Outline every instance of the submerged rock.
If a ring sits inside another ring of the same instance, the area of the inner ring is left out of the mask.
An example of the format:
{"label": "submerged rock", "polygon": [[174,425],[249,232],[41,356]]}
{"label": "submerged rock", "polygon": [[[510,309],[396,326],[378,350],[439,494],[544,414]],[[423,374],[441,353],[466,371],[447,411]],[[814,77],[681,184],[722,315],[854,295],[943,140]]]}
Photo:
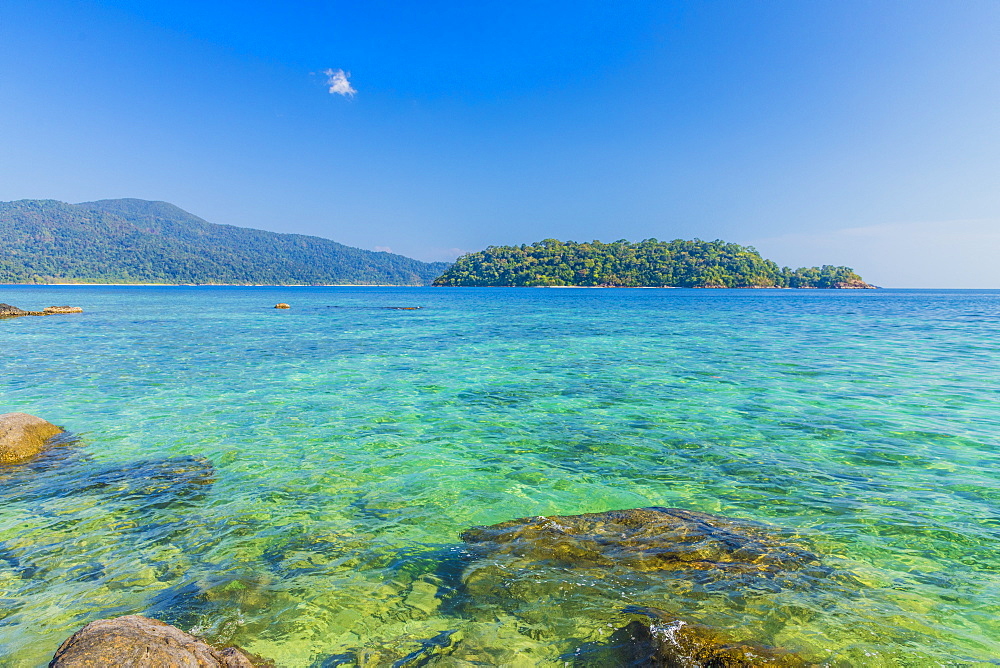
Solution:
{"label": "submerged rock", "polygon": [[0,503],[16,502],[38,502],[54,498],[67,498],[83,494],[99,496],[108,501],[139,502],[144,509],[187,504],[199,500],[214,481],[214,468],[208,459],[200,456],[184,456],[119,463],[98,466],[85,458],[59,458],[52,462],[47,455],[38,459],[39,467],[32,464],[9,467],[0,478]]}
{"label": "submerged rock", "polygon": [[474,555],[507,556],[523,563],[540,562],[561,564],[567,566],[615,566],[640,571],[696,570],[737,573],[771,572],[797,568],[805,564],[818,562],[818,557],[777,537],[773,529],[759,523],[673,508],[649,507],[567,516],[521,518],[489,526],[472,527],[461,535]]}
{"label": "submerged rock", "polygon": [[93,475],[78,491],[95,491],[121,501],[139,502],[144,509],[161,508],[169,506],[183,506],[199,502],[215,479],[214,467],[209,459],[200,456],[189,455],[161,459],[141,460],[110,467]]}
{"label": "submerged rock", "polygon": [[698,620],[708,615],[723,628],[739,630],[740,637],[772,638],[788,615],[781,611],[782,602],[822,592],[832,584],[833,570],[823,565],[818,557],[774,526],[680,509],[651,507],[579,515],[523,518],[488,526],[475,527],[462,534],[467,553],[455,606],[466,616],[483,620],[499,614],[512,614],[527,625],[536,625],[552,638],[584,638],[610,623],[621,625],[614,615],[623,605],[667,608],[676,618]]}
{"label": "submerged rock", "polygon": [[200,668],[253,668],[253,664],[248,657],[236,648],[217,650],[198,638],[160,621],[136,615],[131,615],[111,619],[99,620],[88,624],[61,644],[49,664],[49,668],[95,668],[109,666],[170,666]]}
{"label": "submerged rock", "polygon": [[572,656],[574,668],[610,668],[618,666],[640,668],[804,668],[813,665],[797,655],[777,649],[749,643],[729,641],[716,631],[705,626],[661,618],[649,621],[635,620],[614,632],[608,642],[583,647]]}
{"label": "submerged rock", "polygon": [[24,413],[9,413],[0,415],[0,464],[8,464],[24,462],[39,454],[46,446],[49,439],[64,432],[62,428],[52,424],[40,418]]}
{"label": "submerged rock", "polygon": [[286,303],[277,303],[274,308],[277,309],[290,309],[290,305]]}

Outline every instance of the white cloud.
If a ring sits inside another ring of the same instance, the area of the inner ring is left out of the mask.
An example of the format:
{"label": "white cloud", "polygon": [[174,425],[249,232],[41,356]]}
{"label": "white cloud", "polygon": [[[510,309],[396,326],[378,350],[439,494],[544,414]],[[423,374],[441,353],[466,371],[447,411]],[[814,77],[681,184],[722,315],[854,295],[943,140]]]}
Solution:
{"label": "white cloud", "polygon": [[831,264],[852,266],[867,281],[886,287],[917,288],[1000,288],[1000,264],[996,259],[1000,254],[1000,220],[962,220],[952,221],[893,223],[831,230],[826,232],[794,234],[755,240],[751,242],[764,256],[784,265],[795,267]]}
{"label": "white cloud", "polygon": [[342,69],[327,69],[322,72],[328,77],[327,82],[328,88],[330,94],[339,94],[343,96],[352,97],[356,94],[356,90],[349,82],[350,73],[346,72]]}

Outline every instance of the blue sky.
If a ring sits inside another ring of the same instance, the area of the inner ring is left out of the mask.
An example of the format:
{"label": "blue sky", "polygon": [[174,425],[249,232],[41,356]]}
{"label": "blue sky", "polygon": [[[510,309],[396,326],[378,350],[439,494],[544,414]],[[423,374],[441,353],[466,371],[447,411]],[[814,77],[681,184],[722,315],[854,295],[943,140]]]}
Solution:
{"label": "blue sky", "polygon": [[[578,240],[717,238],[755,245],[766,256],[786,265],[846,264],[885,287],[1000,287],[1000,101],[1000,1],[905,1],[544,2],[160,2],[34,0],[0,5],[0,199],[51,198],[74,202],[122,196],[169,201],[212,222],[318,235],[363,248],[386,248],[421,259],[440,260],[492,244],[527,243],[549,237]],[[344,71],[353,94],[330,93],[328,72]]]}

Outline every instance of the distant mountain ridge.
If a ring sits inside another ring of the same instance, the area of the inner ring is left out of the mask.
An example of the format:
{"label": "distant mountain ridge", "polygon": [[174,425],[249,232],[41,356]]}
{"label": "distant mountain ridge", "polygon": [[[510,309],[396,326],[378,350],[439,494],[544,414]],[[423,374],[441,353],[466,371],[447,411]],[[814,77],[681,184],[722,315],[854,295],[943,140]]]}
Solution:
{"label": "distant mountain ridge", "polygon": [[54,200],[22,200],[0,203],[0,283],[118,283],[315,285],[342,284],[428,285],[447,268],[448,263],[426,263],[400,255],[354,248],[315,236],[282,233],[210,223],[167,202],[132,199],[113,199],[71,204]]}

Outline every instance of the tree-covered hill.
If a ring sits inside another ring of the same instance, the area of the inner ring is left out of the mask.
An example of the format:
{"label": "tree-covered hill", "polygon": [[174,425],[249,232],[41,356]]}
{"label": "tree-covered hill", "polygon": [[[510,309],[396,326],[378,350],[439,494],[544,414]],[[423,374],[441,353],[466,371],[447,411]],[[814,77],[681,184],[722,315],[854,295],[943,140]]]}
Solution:
{"label": "tree-covered hill", "polygon": [[650,239],[636,243],[626,241],[578,243],[549,239],[530,245],[492,247],[460,257],[434,284],[438,286],[540,286],[691,287],[743,288],[764,287],[825,288],[871,288],[848,267],[830,266],[794,269],[782,268],[772,261],[762,258],[755,249],[721,241],[677,240],[666,242]]}
{"label": "tree-covered hill", "polygon": [[0,203],[0,283],[162,283],[185,284],[368,284],[427,285],[447,267],[447,263],[426,263],[399,255],[353,248],[323,238],[212,224],[169,203],[132,199],[120,199],[72,204],[51,200],[24,200]]}

